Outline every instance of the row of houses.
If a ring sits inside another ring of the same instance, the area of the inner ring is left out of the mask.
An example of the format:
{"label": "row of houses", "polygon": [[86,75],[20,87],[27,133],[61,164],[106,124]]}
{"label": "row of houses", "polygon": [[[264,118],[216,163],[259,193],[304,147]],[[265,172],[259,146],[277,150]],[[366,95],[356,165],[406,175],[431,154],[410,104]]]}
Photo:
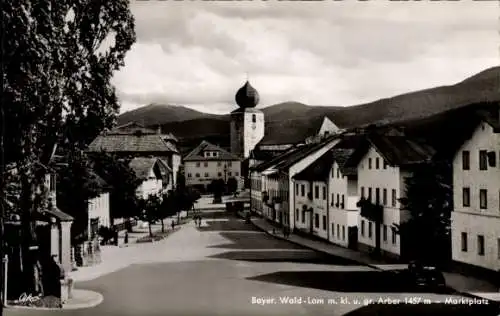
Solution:
{"label": "row of houses", "polygon": [[[335,135],[325,135],[319,141],[296,146],[265,162],[254,161],[250,169],[251,187],[251,209],[275,223],[324,240],[340,246],[369,251],[377,247],[387,257],[402,258],[412,251],[401,239],[394,227],[408,220],[410,215],[402,206],[400,201],[405,195],[406,188],[405,179],[411,176],[416,169],[438,160],[445,160],[451,167],[449,180],[453,187],[453,211],[451,217],[451,248],[452,259],[465,265],[494,270],[500,269],[500,164],[497,160],[500,155],[500,111],[496,105],[494,112],[476,111],[468,120],[473,126],[469,133],[450,133],[440,146],[430,137],[422,138],[395,127],[379,127],[340,132]],[[378,214],[364,214],[358,205],[361,200],[367,200],[377,206]],[[441,154],[445,147],[448,155]],[[445,146],[451,143],[455,146]],[[458,126],[463,122],[456,122]]]}

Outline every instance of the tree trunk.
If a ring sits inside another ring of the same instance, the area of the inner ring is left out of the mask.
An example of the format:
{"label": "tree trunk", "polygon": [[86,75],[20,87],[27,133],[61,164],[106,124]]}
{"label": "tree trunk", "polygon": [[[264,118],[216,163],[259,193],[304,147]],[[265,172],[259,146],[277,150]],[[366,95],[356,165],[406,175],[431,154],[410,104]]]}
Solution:
{"label": "tree trunk", "polygon": [[21,213],[21,244],[22,268],[23,278],[24,290],[27,294],[34,293],[35,285],[38,280],[35,280],[35,260],[34,251],[30,250],[30,246],[37,246],[36,237],[36,222],[34,218],[35,212],[34,197],[35,199],[35,186],[29,176],[23,176],[21,179]]}
{"label": "tree trunk", "polygon": [[148,223],[149,235],[151,237],[153,237],[152,229],[150,220]]}
{"label": "tree trunk", "polygon": [[163,234],[164,232],[164,220],[162,217],[161,222],[161,230]]}
{"label": "tree trunk", "polygon": [[180,216],[181,212],[180,210],[177,214],[177,224],[180,224]]}

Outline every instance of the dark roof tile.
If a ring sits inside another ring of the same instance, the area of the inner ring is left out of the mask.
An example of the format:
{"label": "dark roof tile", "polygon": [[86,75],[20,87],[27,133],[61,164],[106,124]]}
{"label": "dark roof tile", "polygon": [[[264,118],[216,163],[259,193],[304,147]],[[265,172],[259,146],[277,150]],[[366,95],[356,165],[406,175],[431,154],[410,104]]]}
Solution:
{"label": "dark roof tile", "polygon": [[129,153],[152,152],[178,152],[176,147],[172,143],[166,142],[162,139],[161,135],[156,134],[152,135],[136,135],[123,134],[119,135],[100,135],[89,145],[88,152],[98,152],[102,151],[111,152]]}

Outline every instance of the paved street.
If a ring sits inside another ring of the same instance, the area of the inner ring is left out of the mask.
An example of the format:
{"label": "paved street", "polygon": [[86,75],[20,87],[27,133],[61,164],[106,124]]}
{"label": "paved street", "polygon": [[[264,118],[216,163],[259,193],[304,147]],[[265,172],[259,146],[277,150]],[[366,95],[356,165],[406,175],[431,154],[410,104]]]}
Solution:
{"label": "paved street", "polygon": [[[329,257],[271,237],[241,220],[216,211],[204,211],[204,224],[199,228],[190,223],[166,239],[156,243],[135,245],[119,250],[124,262],[121,270],[87,281],[77,283],[76,288],[97,291],[104,295],[103,303],[91,309],[65,311],[9,310],[4,314],[8,316],[29,315],[50,315],[61,314],[103,316],[170,315],[388,315],[500,315],[500,308],[490,305],[429,304],[433,301],[441,301],[458,297],[451,294],[414,293],[385,273],[342,259]],[[427,303],[416,306],[410,304],[373,304],[365,306],[368,299],[376,301],[380,298],[390,303],[398,299],[404,303],[405,298],[413,303],[417,300]]]}

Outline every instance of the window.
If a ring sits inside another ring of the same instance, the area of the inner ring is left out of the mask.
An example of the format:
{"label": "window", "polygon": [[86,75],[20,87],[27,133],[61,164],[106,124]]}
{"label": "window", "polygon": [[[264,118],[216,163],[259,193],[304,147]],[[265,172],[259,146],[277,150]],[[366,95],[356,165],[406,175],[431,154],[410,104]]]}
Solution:
{"label": "window", "polygon": [[192,176],[192,174],[190,173],[188,173],[188,178],[191,178]]}
{"label": "window", "polygon": [[217,162],[217,166],[221,167],[220,166],[223,164],[221,162]]}
{"label": "window", "polygon": [[396,207],[396,200],[397,202],[396,194],[396,190],[394,189],[392,189],[392,207]]}
{"label": "window", "polygon": [[487,170],[487,151],[485,150],[480,150],[479,153],[479,170]]}
{"label": "window", "polygon": [[228,172],[228,176],[232,176],[232,172]]}
{"label": "window", "polygon": [[297,183],[295,187],[296,193],[297,196],[299,193],[299,184]]}
{"label": "window", "polygon": [[337,168],[337,178],[340,178],[340,170],[341,169]]}
{"label": "window", "polygon": [[256,123],[256,115],[254,114],[252,114],[252,123]]}
{"label": "window", "polygon": [[218,172],[218,177],[222,177],[222,173],[220,172]]}
{"label": "window", "polygon": [[342,229],[342,240],[345,240],[345,227],[343,224]]}
{"label": "window", "polygon": [[343,193],[341,197],[342,199],[341,204],[341,208],[344,209],[345,207],[345,203],[344,205],[345,199],[344,195]]}
{"label": "window", "polygon": [[200,162],[197,162],[196,165],[196,167],[200,167]]}
{"label": "window", "polygon": [[296,213],[295,218],[297,222],[299,219],[299,209],[296,209]]}
{"label": "window", "polygon": [[376,157],[375,162],[375,169],[379,169],[379,159],[380,158]]}
{"label": "window", "polygon": [[385,187],[383,190],[383,205],[386,206],[387,206],[387,190]]}
{"label": "window", "polygon": [[470,207],[470,188],[463,188],[463,206],[466,207]]}
{"label": "window", "polygon": [[332,166],[331,173],[331,177],[334,178],[334,166]]}
{"label": "window", "polygon": [[327,196],[326,195],[326,188],[324,185],[322,189],[323,196],[323,200],[326,200]]}
{"label": "window", "polygon": [[379,205],[380,203],[380,190],[381,189],[377,188],[375,190],[375,204]]}
{"label": "window", "polygon": [[318,228],[319,228],[319,214],[315,214],[315,227]]}
{"label": "window", "polygon": [[335,201],[334,194],[333,192],[331,195],[331,202],[330,203],[332,207],[334,204],[334,199]]}
{"label": "window", "polygon": [[368,189],[368,198],[367,198],[371,203],[372,199],[372,189],[370,186]]}
{"label": "window", "polygon": [[232,166],[232,162],[230,160],[227,164],[228,167],[231,167]]}
{"label": "window", "polygon": [[335,234],[335,225],[333,222],[331,225],[331,234],[334,238]]}
{"label": "window", "polygon": [[[336,197],[336,204],[340,204],[340,194],[337,194]],[[341,205],[337,206],[338,207]]]}
{"label": "window", "polygon": [[199,175],[201,174],[197,173],[194,175],[198,178],[201,176]]}
{"label": "window", "polygon": [[387,229],[388,229],[387,225],[383,225],[383,240],[386,244],[387,240]]}
{"label": "window", "polygon": [[305,219],[306,215],[305,217],[306,213],[304,209],[302,212],[302,223],[305,223]]}
{"label": "window", "polygon": [[317,184],[315,187],[315,199],[319,199],[319,187]]}
{"label": "window", "polygon": [[366,188],[362,187],[361,186],[361,190],[360,194],[363,199],[365,196],[365,194],[364,189]]}
{"label": "window", "polygon": [[484,256],[485,251],[484,236],[482,235],[478,235],[477,238],[477,247],[478,255],[480,256]]}
{"label": "window", "polygon": [[323,215],[322,220],[323,218],[323,223],[322,227],[323,225],[323,230],[325,230],[326,232],[327,226],[327,220],[325,215]]}
{"label": "window", "polygon": [[340,226],[341,225],[337,224],[337,238],[340,239]]}
{"label": "window", "polygon": [[487,190],[485,189],[480,189],[480,209],[487,209]]}
{"label": "window", "polygon": [[364,236],[365,234],[365,222],[363,219],[361,222],[361,236]]}
{"label": "window", "polygon": [[470,152],[468,151],[463,151],[462,154],[462,169],[465,170],[470,170]]}
{"label": "window", "polygon": [[304,184],[301,184],[301,196],[305,196],[305,188]]}
{"label": "window", "polygon": [[235,172],[235,176],[238,177],[239,175],[239,173],[237,172]]}
{"label": "window", "polygon": [[369,158],[368,161],[368,169],[372,169],[372,158]]}
{"label": "window", "polygon": [[206,177],[209,177],[209,173],[204,173],[205,178]]}
{"label": "window", "polygon": [[204,167],[208,167],[208,162],[204,162]]}
{"label": "window", "polygon": [[461,248],[462,252],[467,252],[468,250],[468,241],[467,234],[466,232],[462,232],[461,235]]}
{"label": "window", "polygon": [[372,222],[370,222],[372,221],[368,222],[368,238],[372,239],[370,238],[372,238],[373,228]]}
{"label": "window", "polygon": [[387,161],[385,159],[383,162],[383,169],[387,169],[388,165]]}
{"label": "window", "polygon": [[395,229],[393,227],[392,230],[392,243],[394,246],[397,242],[397,234]]}

